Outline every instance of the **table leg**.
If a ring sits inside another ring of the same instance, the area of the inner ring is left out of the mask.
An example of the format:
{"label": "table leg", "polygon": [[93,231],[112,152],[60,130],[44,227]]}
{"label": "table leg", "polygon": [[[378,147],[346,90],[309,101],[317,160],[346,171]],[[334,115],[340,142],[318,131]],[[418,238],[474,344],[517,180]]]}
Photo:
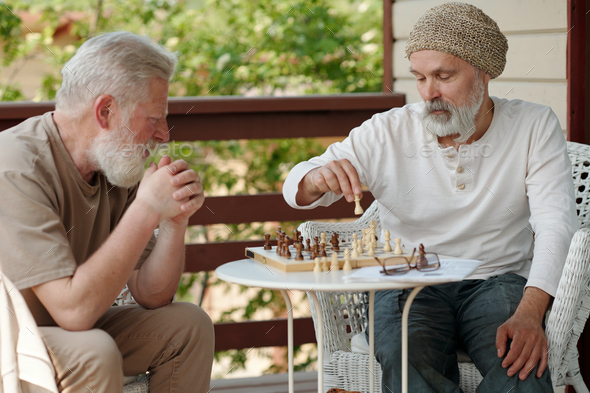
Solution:
{"label": "table leg", "polygon": [[289,296],[285,290],[280,290],[283,297],[285,301],[286,306],[288,310],[288,357],[288,383],[289,393],[294,393],[294,371],[293,348],[293,308]]}
{"label": "table leg", "polygon": [[410,307],[416,295],[425,287],[421,286],[422,287],[415,287],[410,294],[407,299],[404,306],[402,316],[402,377],[402,393],[408,393],[408,326],[408,320]]}
{"label": "table leg", "polygon": [[323,393],[323,333],[323,323],[322,312],[321,308],[320,303],[314,291],[309,291],[308,294],[312,298],[316,314],[316,319],[317,323],[316,330],[317,345],[318,355],[318,393]]}
{"label": "table leg", "polygon": [[373,290],[369,292],[369,355],[369,370],[371,374],[370,377],[370,393],[374,393],[374,381],[375,377],[374,372],[374,303],[375,291]]}

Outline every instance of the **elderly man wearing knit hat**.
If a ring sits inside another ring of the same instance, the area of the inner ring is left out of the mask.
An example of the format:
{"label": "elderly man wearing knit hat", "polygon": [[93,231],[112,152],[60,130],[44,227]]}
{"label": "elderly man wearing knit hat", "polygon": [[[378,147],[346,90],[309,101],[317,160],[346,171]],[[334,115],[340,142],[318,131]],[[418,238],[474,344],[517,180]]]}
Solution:
{"label": "elderly man wearing knit hat", "polygon": [[[544,315],[556,291],[572,236],[577,227],[570,163],[559,121],[549,107],[522,101],[502,99],[488,96],[488,82],[502,73],[506,62],[507,41],[495,22],[479,9],[465,3],[447,3],[430,10],[414,25],[405,50],[423,102],[403,106],[374,116],[352,131],[343,142],[332,144],[323,155],[299,164],[290,172],[283,189],[286,201],[295,208],[306,209],[329,205],[343,196],[350,202],[361,192],[361,184],[367,186],[379,203],[381,227],[400,239],[409,250],[423,242],[427,251],[484,262],[468,280],[424,288],[415,298],[409,317],[409,392],[460,392],[456,350],[461,349],[468,354],[484,377],[477,392],[552,392],[551,379],[547,368],[548,350],[543,327]],[[377,291],[375,303],[375,336],[376,356],[383,370],[383,393],[400,391],[401,311],[409,294],[408,290]]]}

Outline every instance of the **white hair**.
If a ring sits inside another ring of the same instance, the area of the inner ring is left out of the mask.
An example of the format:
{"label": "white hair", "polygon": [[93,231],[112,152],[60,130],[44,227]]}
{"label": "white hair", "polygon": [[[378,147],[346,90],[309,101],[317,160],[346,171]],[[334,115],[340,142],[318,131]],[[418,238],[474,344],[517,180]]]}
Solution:
{"label": "white hair", "polygon": [[64,66],[62,70],[63,80],[60,90],[56,93],[56,109],[75,118],[80,117],[92,104],[95,98],[103,94],[109,94],[115,99],[123,112],[130,113],[138,102],[145,101],[149,93],[151,79],[156,78],[169,82],[174,75],[178,54],[170,52],[162,46],[154,43],[146,36],[140,36],[124,31],[108,33],[93,37],[88,40],[79,48],[77,52]]}

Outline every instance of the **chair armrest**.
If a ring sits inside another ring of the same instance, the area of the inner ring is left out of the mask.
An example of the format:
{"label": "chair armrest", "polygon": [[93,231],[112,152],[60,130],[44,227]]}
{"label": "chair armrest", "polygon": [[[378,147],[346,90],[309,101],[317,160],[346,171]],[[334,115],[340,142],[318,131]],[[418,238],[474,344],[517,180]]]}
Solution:
{"label": "chair armrest", "polygon": [[549,358],[548,365],[555,385],[557,381],[565,377],[572,357],[577,355],[577,343],[582,332],[590,311],[590,228],[581,228],[573,236],[555,299],[547,322],[546,333],[548,342]]}

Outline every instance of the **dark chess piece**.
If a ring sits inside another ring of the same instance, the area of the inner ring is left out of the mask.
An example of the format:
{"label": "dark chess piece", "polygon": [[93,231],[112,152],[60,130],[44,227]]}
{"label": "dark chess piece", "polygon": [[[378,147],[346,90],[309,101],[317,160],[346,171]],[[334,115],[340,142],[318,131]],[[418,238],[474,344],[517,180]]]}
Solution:
{"label": "dark chess piece", "polygon": [[299,243],[298,243],[296,245],[295,243],[296,253],[295,260],[304,260],[303,253],[302,255],[303,244]]}
{"label": "dark chess piece", "polygon": [[339,235],[336,233],[334,233],[331,240],[332,248],[333,251],[339,251]]}
{"label": "dark chess piece", "polygon": [[280,234],[277,233],[277,239],[276,237],[277,243],[276,252],[279,257],[282,253],[282,243]]}
{"label": "dark chess piece", "polygon": [[320,246],[320,251],[319,256],[322,257],[327,257],[327,252],[326,254],[325,247],[326,245],[323,243],[321,243]]}
{"label": "dark chess piece", "polygon": [[306,239],[306,246],[305,251],[310,252],[311,252],[311,248],[310,244],[311,240],[310,239]]}
{"label": "dark chess piece", "polygon": [[264,251],[265,250],[272,250],[272,247],[270,243],[270,236],[272,236],[268,233],[265,233],[264,237],[265,237]]}

